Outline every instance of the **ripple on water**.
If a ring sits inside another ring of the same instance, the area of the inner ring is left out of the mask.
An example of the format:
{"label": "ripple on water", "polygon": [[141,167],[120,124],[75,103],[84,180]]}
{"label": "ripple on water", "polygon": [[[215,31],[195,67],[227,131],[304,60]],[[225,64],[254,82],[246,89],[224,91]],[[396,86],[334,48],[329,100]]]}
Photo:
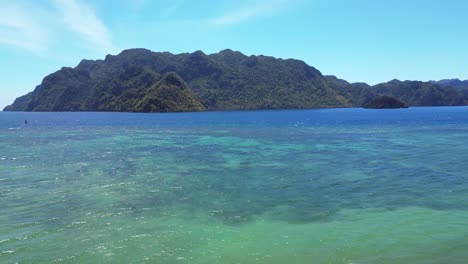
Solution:
{"label": "ripple on water", "polygon": [[[0,207],[0,262],[10,263],[20,259],[25,262],[104,263],[124,262],[171,263],[269,263],[466,263],[468,246],[466,224],[468,203],[466,199],[468,182],[464,173],[468,170],[464,131],[468,130],[468,120],[460,123],[456,131],[437,123],[416,129],[412,126],[390,123],[385,125],[333,123],[310,125],[315,119],[307,115],[309,121],[286,121],[301,125],[296,128],[274,124],[214,128],[206,126],[137,129],[131,126],[102,127],[98,125],[83,128],[83,133],[75,133],[76,127],[50,127],[29,131],[20,137],[1,136],[0,201],[7,206]],[[144,117],[163,118],[159,115],[134,115],[134,119]],[[292,118],[296,120],[303,112],[293,112]]]}

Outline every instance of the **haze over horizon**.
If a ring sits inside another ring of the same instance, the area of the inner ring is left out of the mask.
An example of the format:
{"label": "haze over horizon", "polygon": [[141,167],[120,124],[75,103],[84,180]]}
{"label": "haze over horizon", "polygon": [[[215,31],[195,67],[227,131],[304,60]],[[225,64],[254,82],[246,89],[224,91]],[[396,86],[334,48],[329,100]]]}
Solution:
{"label": "haze over horizon", "polygon": [[465,26],[468,22],[465,12],[468,7],[468,2],[460,1],[415,0],[411,2],[396,0],[385,3],[368,0],[343,2],[338,0],[328,1],[283,0],[206,1],[191,2],[182,0],[171,1],[127,0],[111,1],[68,0],[14,1],[0,0],[0,81],[0,109],[13,102],[15,98],[33,90],[45,76],[65,66],[74,67],[83,59],[102,59],[108,54],[118,54],[122,50],[130,48],[144,48],[156,51],[168,51],[174,53],[192,52],[198,50],[211,54],[227,48],[249,55],[254,54],[302,60],[327,75],[333,75],[351,82],[365,82],[372,84],[388,81],[392,79],[425,81],[451,78],[468,79],[466,64],[468,57],[468,30]]}

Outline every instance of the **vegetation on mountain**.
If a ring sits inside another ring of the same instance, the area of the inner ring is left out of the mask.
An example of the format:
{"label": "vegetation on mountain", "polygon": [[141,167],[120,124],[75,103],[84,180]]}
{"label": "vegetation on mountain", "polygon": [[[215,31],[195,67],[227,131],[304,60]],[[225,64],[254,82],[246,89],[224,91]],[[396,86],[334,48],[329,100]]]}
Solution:
{"label": "vegetation on mountain", "polygon": [[408,108],[408,106],[404,103],[392,97],[387,95],[383,95],[378,97],[364,105],[364,108],[371,109],[385,109],[404,108]]}
{"label": "vegetation on mountain", "polygon": [[373,89],[376,93],[383,95],[389,95],[402,101],[411,106],[458,106],[467,104],[467,99],[461,92],[449,87],[442,87],[429,82],[411,81],[404,81],[392,80],[392,81],[374,86]]}
{"label": "vegetation on mountain", "polygon": [[166,73],[159,82],[151,87],[140,100],[136,101],[133,111],[142,112],[177,112],[200,111],[206,110],[198,97],[191,91],[183,80],[175,73]]}
{"label": "vegetation on mountain", "polygon": [[450,87],[455,89],[461,92],[466,96],[464,97],[468,97],[468,80],[460,81],[462,80],[456,79],[444,79],[446,80],[435,81],[431,81],[431,83],[444,87]]}
{"label": "vegetation on mountain", "polygon": [[437,84],[441,86],[450,87],[461,89],[468,89],[468,80],[460,81],[462,80],[456,79],[443,79],[445,80],[435,81],[431,81],[431,83]]}
{"label": "vegetation on mountain", "polygon": [[31,100],[32,96],[33,93],[31,92],[23,96],[16,98],[13,104],[5,107],[4,111],[24,111],[27,107]]}
{"label": "vegetation on mountain", "polygon": [[291,59],[278,59],[266,56],[247,56],[237,51],[225,50],[209,56],[200,51],[174,55],[167,52],[162,53],[141,49],[130,49],[115,56],[109,55],[103,60],[83,60],[76,68],[64,68],[44,78],[43,82],[31,93],[16,100],[6,111],[116,111],[161,112],[184,111],[304,108],[343,107],[360,107],[381,95],[386,94],[399,99],[412,106],[431,105],[467,105],[467,96],[452,87],[446,87],[433,83],[393,81],[371,87],[364,83],[350,83],[332,76],[323,76],[321,72],[302,61]]}

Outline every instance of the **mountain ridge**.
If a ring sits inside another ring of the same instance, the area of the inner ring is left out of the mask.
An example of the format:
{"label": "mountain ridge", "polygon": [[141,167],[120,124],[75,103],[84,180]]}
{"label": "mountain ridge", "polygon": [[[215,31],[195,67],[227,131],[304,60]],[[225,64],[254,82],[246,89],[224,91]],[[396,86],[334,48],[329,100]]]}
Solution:
{"label": "mountain ridge", "polygon": [[[153,112],[164,111],[159,107],[169,102],[153,99],[153,106],[142,108],[137,107],[152,88],[164,76],[169,73],[175,74],[185,88],[185,93],[179,93],[174,88],[164,91],[167,100],[171,97],[171,105],[182,111],[224,110],[291,109],[338,107],[360,107],[379,96],[388,95],[396,98],[411,106],[450,105],[468,105],[468,95],[459,89],[438,83],[426,82],[393,80],[389,82],[371,86],[365,83],[351,83],[331,75],[324,75],[317,69],[298,59],[284,59],[261,55],[246,55],[240,52],[227,49],[208,55],[201,51],[190,53],[173,54],[168,52],[155,52],[142,48],[125,50],[117,55],[108,55],[102,60],[82,60],[75,68],[65,67],[45,77],[41,84],[32,92],[16,99],[12,105],[6,107],[3,111],[120,111]],[[185,106],[180,105],[178,99],[166,94],[169,90],[182,96]]]}

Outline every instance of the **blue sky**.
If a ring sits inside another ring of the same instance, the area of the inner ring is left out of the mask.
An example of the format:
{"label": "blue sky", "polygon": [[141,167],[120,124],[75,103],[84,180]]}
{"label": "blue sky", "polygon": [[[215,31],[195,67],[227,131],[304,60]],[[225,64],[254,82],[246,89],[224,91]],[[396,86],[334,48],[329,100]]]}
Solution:
{"label": "blue sky", "polygon": [[246,54],[261,54],[284,58],[295,58],[303,60],[320,70],[324,74],[331,74],[352,82],[362,81],[373,84],[393,79],[426,80],[449,78],[468,79],[468,1],[460,0],[309,0],[239,0],[235,1],[143,0],[14,0],[0,0],[0,109],[10,103],[17,97],[31,91],[47,75],[65,66],[76,66],[81,59],[99,59],[108,54],[117,54],[123,49],[139,47],[150,49],[154,51],[187,52],[202,50],[206,53],[214,53],[226,48],[240,51]]}

